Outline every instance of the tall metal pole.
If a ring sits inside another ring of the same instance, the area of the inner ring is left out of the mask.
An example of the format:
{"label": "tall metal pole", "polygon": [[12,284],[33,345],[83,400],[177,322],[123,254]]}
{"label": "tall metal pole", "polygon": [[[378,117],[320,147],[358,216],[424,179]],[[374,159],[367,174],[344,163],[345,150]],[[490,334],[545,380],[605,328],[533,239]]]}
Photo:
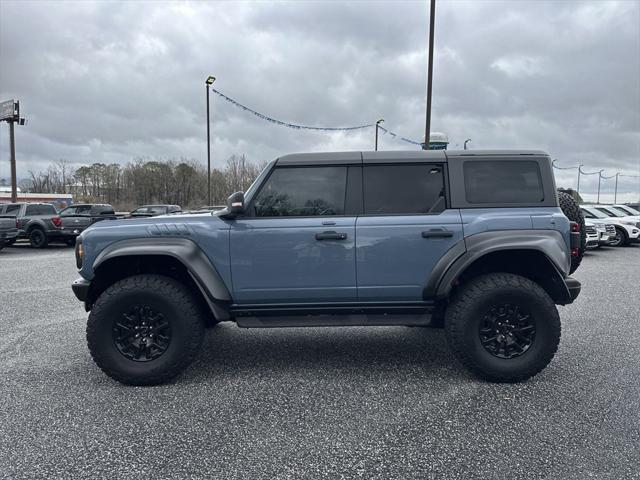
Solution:
{"label": "tall metal pole", "polygon": [[467,143],[471,141],[470,137],[468,140],[467,138],[464,142],[464,144],[463,149],[466,150],[467,150]]}
{"label": "tall metal pole", "polygon": [[580,164],[578,168],[578,172],[577,187],[576,191],[579,195],[580,182],[581,168],[583,165],[584,164]]}
{"label": "tall metal pole", "polygon": [[211,206],[211,157],[210,134],[210,122],[209,89],[209,84],[207,83],[205,84],[206,92],[206,103],[207,125],[207,206]]}
{"label": "tall metal pole", "polygon": [[375,151],[378,151],[378,136],[379,124],[385,121],[382,118],[378,120],[377,120],[375,124]]}
{"label": "tall metal pole", "polygon": [[426,116],[425,129],[425,138],[424,149],[427,150],[429,149],[431,123],[432,82],[433,72],[433,56],[434,42],[435,10],[436,0],[431,0],[430,13],[429,47],[428,50],[428,75]]}
{"label": "tall metal pole", "polygon": [[597,204],[599,204],[600,196],[600,190],[602,175],[602,171],[604,170],[600,170],[598,173],[599,177],[598,186],[597,200]]}
{"label": "tall metal pole", "polygon": [[379,125],[377,122],[375,125],[375,147],[374,145],[375,151],[378,151],[378,131]]}
{"label": "tall metal pole", "polygon": [[617,194],[618,182],[618,178],[620,174],[621,173],[617,172],[615,178],[616,178],[615,182],[614,199],[614,204],[617,204]]}
{"label": "tall metal pole", "polygon": [[14,129],[15,119],[8,120],[10,131],[10,158],[11,180],[11,199],[12,203],[17,202],[17,181],[16,164],[15,141]]}

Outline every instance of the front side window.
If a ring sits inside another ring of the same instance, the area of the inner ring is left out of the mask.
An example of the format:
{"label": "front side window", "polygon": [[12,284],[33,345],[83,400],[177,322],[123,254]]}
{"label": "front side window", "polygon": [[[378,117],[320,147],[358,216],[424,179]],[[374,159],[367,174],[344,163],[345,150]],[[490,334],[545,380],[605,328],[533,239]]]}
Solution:
{"label": "front side window", "polygon": [[364,205],[364,213],[370,215],[435,214],[442,212],[445,208],[444,174],[442,165],[434,164],[399,164],[395,165],[365,165],[363,171]]}
{"label": "front side window", "polygon": [[347,167],[337,166],[328,167],[281,167],[275,169],[257,195],[253,203],[255,217],[302,216],[321,216],[344,215],[347,172]]}
{"label": "front side window", "polygon": [[489,161],[471,160],[463,163],[466,202],[474,204],[508,204],[539,203],[544,201],[544,193],[540,171],[538,163],[534,161]]}

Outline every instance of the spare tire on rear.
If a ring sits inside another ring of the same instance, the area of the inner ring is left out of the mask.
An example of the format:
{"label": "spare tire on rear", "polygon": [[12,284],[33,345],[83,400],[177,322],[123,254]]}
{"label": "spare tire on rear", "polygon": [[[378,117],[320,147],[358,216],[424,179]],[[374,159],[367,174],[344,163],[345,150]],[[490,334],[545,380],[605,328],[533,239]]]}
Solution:
{"label": "spare tire on rear", "polygon": [[559,205],[564,214],[570,221],[578,223],[580,227],[580,246],[577,256],[571,256],[571,261],[570,274],[576,271],[582,260],[586,247],[586,239],[585,222],[584,217],[577,202],[570,194],[563,192],[558,192]]}

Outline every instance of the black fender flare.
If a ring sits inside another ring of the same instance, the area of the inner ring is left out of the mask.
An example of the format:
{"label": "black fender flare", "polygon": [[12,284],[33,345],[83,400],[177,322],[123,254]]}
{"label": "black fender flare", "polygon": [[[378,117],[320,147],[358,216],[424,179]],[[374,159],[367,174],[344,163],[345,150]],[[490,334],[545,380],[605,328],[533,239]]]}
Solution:
{"label": "black fender flare", "polygon": [[209,303],[214,302],[230,303],[232,299],[231,295],[222,278],[214,266],[199,246],[191,240],[186,238],[163,238],[145,237],[139,238],[122,240],[112,243],[100,252],[93,263],[94,272],[103,264],[111,259],[126,256],[170,256],[179,261],[187,270]]}
{"label": "black fender flare", "polygon": [[560,232],[553,230],[504,230],[479,233],[468,237],[448,251],[434,266],[433,273],[424,290],[424,298],[437,299],[443,299],[449,296],[455,282],[468,267],[481,258],[489,254],[501,251],[533,251],[541,253],[553,268],[553,278],[548,279],[553,283],[556,293],[556,301],[561,304],[571,303],[571,295],[565,281],[568,273],[570,259],[568,248]]}

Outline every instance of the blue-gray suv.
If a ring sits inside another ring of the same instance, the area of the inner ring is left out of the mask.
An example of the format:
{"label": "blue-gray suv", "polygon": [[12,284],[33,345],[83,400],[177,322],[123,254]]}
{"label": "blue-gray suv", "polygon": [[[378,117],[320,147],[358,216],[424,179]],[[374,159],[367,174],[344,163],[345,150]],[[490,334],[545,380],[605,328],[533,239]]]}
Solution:
{"label": "blue-gray suv", "polygon": [[[557,350],[561,329],[557,306],[572,303],[580,292],[580,283],[569,276],[578,265],[582,250],[581,216],[570,221],[560,207],[569,195],[557,194],[549,155],[538,151],[414,151],[410,152],[357,152],[292,154],[271,161],[248,190],[230,195],[226,209],[212,213],[98,222],[80,234],[76,246],[76,260],[81,275],[72,288],[90,313],[87,328],[88,347],[96,363],[106,374],[126,384],[145,385],[161,383],[179,374],[197,355],[207,326],[229,320],[243,328],[360,325],[444,326],[450,346],[460,362],[478,377],[495,382],[515,382],[530,378],[547,366]],[[580,210],[569,200],[567,214]]]}

